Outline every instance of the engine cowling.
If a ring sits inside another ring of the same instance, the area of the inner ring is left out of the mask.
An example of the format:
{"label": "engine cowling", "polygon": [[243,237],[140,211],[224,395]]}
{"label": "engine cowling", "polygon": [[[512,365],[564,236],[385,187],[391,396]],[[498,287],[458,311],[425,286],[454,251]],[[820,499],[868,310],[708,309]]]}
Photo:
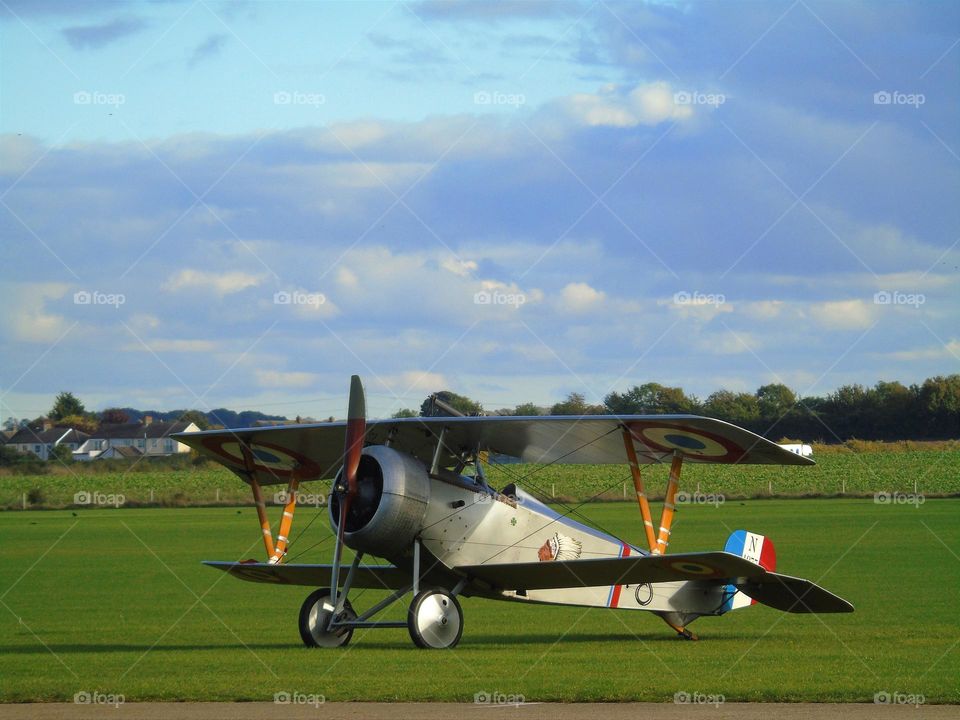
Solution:
{"label": "engine cowling", "polygon": [[[430,479],[422,463],[411,456],[382,445],[365,447],[361,455],[357,478],[357,495],[350,504],[343,536],[345,544],[352,549],[388,559],[406,549],[422,529],[430,498]],[[329,505],[330,521],[335,534],[338,530],[341,497],[334,492]],[[341,470],[334,485],[340,480]]]}

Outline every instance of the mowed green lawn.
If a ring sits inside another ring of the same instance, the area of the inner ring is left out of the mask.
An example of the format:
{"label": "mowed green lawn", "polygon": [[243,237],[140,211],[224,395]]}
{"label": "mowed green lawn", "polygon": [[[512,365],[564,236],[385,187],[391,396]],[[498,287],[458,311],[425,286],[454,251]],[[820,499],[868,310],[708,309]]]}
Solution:
{"label": "mowed green lawn", "polygon": [[[732,529],[747,528],[770,536],[776,543],[780,571],[813,579],[855,604],[855,614],[800,617],[758,606],[695,622],[701,642],[680,642],[657,617],[641,612],[528,606],[464,598],[465,630],[460,646],[450,651],[415,650],[405,630],[356,631],[350,647],[335,650],[303,648],[296,627],[297,610],[309,589],[249,584],[200,566],[199,561],[263,556],[253,509],[213,508],[0,512],[0,701],[69,700],[78,692],[120,693],[128,700],[270,700],[280,692],[322,695],[328,700],[472,700],[480,692],[525,696],[525,700],[672,700],[676,692],[722,695],[728,700],[809,701],[871,701],[877,692],[922,694],[927,702],[960,702],[960,499],[928,500],[921,505],[878,505],[867,499],[730,501],[720,506],[682,506],[677,519],[672,551],[719,549]],[[638,513],[631,503],[585,505],[582,512],[632,542],[642,541]],[[300,551],[330,534],[321,516],[299,542]],[[302,559],[328,562],[330,541]],[[358,610],[367,607],[380,595],[371,591],[353,598]],[[303,508],[296,519],[300,529],[315,511]],[[405,617],[405,604],[387,611],[391,617]]]}

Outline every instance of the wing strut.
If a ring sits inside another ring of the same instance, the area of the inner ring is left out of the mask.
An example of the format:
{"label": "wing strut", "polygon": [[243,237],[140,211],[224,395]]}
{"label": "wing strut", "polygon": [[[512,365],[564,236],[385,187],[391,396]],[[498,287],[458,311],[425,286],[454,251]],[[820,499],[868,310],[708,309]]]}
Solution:
{"label": "wing strut", "polygon": [[281,562],[286,553],[286,549],[289,542],[289,534],[291,529],[297,500],[297,496],[300,480],[294,475],[292,475],[288,485],[287,494],[276,542],[276,546],[274,552],[269,561],[270,564],[277,564]]}
{"label": "wing strut", "polygon": [[652,552],[656,552],[657,544],[649,503],[646,495],[632,436],[628,429],[623,428],[622,432],[625,449],[632,476],[639,507],[649,548]]}
{"label": "wing strut", "polygon": [[[675,505],[682,468],[683,456],[675,449],[672,461],[669,476],[661,517],[659,532],[655,549],[651,552],[655,555],[665,555],[670,540],[672,523],[675,512]],[[684,626],[681,614],[675,613],[657,613],[665,623],[677,632],[680,637],[695,641],[698,637]]]}
{"label": "wing strut", "polygon": [[262,529],[264,545],[268,559],[273,557],[275,550],[270,522],[267,517],[262,489],[255,472],[253,458],[248,442],[240,442],[239,444],[254,498],[258,518]]}
{"label": "wing strut", "polygon": [[674,451],[661,517],[659,533],[654,554],[665,554],[670,539],[672,523],[675,511],[675,502],[679,484],[683,460],[682,456],[678,451]]}

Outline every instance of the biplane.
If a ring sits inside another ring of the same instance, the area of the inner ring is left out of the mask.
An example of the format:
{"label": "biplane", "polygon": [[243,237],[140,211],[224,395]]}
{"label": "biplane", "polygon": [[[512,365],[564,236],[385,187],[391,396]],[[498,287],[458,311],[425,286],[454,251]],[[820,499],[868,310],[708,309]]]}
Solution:
{"label": "biplane", "polygon": [[[460,641],[464,625],[460,596],[536,604],[555,604],[652,611],[682,638],[697,639],[688,626],[699,616],[715,616],[757,603],[793,613],[851,612],[852,605],[809,580],[777,573],[774,545],[767,537],[741,530],[732,533],[722,551],[667,554],[683,464],[689,463],[809,465],[814,462],[736,426],[714,419],[689,415],[557,417],[428,417],[366,421],[364,389],[358,376],[352,377],[346,422],[196,432],[176,435],[176,439],[225,465],[251,487],[265,546],[267,561],[204,561],[210,566],[247,581],[312,587],[299,612],[299,631],[305,646],[344,647],[358,628],[406,627],[414,643],[421,648],[451,648]],[[483,464],[494,454],[530,463],[628,464],[642,520],[645,543],[633,544],[573,518],[575,509],[548,505],[513,482],[499,490],[489,485]],[[332,564],[286,563],[300,483],[332,478],[328,507],[334,543]],[[654,525],[640,466],[668,462],[670,467],[660,522]],[[286,484],[285,500],[276,538],[267,516],[263,487]],[[359,614],[350,603],[350,592],[363,587],[390,591],[384,599]],[[410,594],[406,622],[374,619],[380,612]],[[348,564],[344,547],[355,553]]]}

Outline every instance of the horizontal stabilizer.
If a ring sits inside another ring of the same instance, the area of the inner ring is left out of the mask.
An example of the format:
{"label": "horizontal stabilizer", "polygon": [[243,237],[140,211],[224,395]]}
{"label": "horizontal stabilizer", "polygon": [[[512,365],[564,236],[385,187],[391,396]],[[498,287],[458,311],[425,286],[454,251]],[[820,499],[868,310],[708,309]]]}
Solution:
{"label": "horizontal stabilizer", "polygon": [[[226,572],[240,579],[255,582],[322,587],[329,586],[332,575],[332,564],[281,564],[204,561],[203,564]],[[410,584],[411,578],[410,573],[392,565],[361,565],[357,569],[353,584],[353,588],[384,589],[401,589]],[[339,580],[341,585],[345,582],[350,566],[340,567]]]}
{"label": "horizontal stabilizer", "polygon": [[718,551],[667,555],[650,555],[631,557],[501,564],[489,564],[455,567],[454,571],[502,590],[530,590],[698,580],[715,581],[728,581],[762,576],[766,572],[761,566],[730,553]]}
{"label": "horizontal stabilizer", "polygon": [[785,612],[798,613],[832,613],[853,612],[854,608],[850,603],[808,580],[775,573],[769,572],[761,576],[750,578],[744,582],[735,584],[736,588],[749,597],[761,603]]}

